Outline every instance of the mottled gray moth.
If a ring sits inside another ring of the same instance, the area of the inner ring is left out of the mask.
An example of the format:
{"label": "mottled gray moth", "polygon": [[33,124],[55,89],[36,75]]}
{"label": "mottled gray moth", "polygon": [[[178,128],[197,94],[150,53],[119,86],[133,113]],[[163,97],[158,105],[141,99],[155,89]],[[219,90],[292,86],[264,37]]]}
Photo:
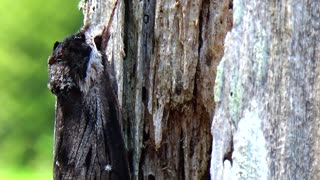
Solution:
{"label": "mottled gray moth", "polygon": [[112,84],[108,67],[108,62],[104,51],[106,44],[104,38],[108,38],[108,33],[102,33],[100,37],[96,37],[96,44],[88,38],[84,29],[78,33],[65,38],[62,42],[55,43],[53,51],[48,61],[49,81],[48,86],[52,93],[56,95],[55,129],[54,158],[54,179],[130,179],[126,150],[122,134],[120,123],[121,118],[119,104],[116,97],[115,88]]}

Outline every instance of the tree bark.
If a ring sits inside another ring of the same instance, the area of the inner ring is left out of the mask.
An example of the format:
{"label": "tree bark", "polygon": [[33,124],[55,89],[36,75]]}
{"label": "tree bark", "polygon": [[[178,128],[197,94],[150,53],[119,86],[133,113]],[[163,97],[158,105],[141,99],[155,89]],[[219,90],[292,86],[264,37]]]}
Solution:
{"label": "tree bark", "polygon": [[[223,41],[227,32],[232,26],[232,1],[227,0],[221,1],[176,1],[172,0],[164,1],[147,0],[143,1],[133,0],[134,1],[125,0],[119,2],[110,31],[110,40],[106,50],[108,59],[113,68],[114,80],[117,85],[117,94],[123,114],[123,131],[130,161],[131,174],[133,179],[209,179],[209,164],[211,149],[211,140],[210,129],[214,108],[213,89],[216,72],[216,67],[223,54]],[[89,24],[89,32],[96,34],[101,33],[116,1],[91,1],[83,1],[82,8],[85,15],[85,26]]]}
{"label": "tree bark", "polygon": [[[84,28],[87,38],[92,39],[102,35],[104,39],[109,39],[106,48],[101,50],[105,54],[110,65],[105,64],[105,70],[111,74],[110,82],[119,102],[122,118],[120,122],[129,160],[132,179],[291,179],[320,179],[319,162],[319,104],[318,100],[319,90],[318,80],[320,49],[319,41],[320,37],[320,2],[313,0],[300,1],[296,0],[289,1],[211,0],[184,1],[168,0],[164,1],[146,0],[118,0],[83,0],[80,6],[84,13]],[[112,16],[111,25],[107,24]]]}
{"label": "tree bark", "polygon": [[116,67],[118,86],[118,93],[124,114],[124,132],[131,162],[132,179],[209,179],[209,165],[211,145],[210,127],[214,109],[213,88],[217,64],[223,55],[223,40],[226,33],[232,26],[231,8],[230,1],[188,1],[184,2],[168,1],[151,1],[124,1],[124,6],[121,10],[124,14],[124,20],[120,22],[115,21],[114,27],[122,26],[125,31],[122,35],[118,28],[113,28],[113,37],[109,57],[116,57],[121,48],[111,48],[123,42],[125,55],[123,58],[113,58]]}
{"label": "tree bark", "polygon": [[320,179],[319,166],[319,83],[320,25],[319,21],[320,13],[320,2],[316,0],[304,1],[265,1],[233,0],[233,28],[226,38],[224,55],[218,67],[215,85],[215,94],[216,108],[211,130],[213,137],[211,167],[211,179]]}

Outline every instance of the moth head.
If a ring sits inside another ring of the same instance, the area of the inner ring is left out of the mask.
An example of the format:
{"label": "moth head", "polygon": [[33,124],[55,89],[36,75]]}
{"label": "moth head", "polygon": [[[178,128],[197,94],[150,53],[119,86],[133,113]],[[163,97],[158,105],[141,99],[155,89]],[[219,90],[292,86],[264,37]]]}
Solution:
{"label": "moth head", "polygon": [[48,88],[57,96],[64,94],[66,94],[72,90],[78,90],[86,93],[97,79],[98,74],[102,71],[103,67],[101,63],[101,54],[97,51],[95,47],[89,45],[87,42],[84,34],[79,33],[75,35],[68,37],[61,42],[57,42],[54,44],[53,51],[48,60],[49,80]]}

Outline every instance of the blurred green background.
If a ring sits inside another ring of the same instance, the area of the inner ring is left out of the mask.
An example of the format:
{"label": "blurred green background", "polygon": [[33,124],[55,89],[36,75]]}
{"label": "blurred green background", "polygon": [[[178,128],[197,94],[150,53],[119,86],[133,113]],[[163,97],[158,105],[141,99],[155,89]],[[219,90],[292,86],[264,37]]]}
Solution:
{"label": "blurred green background", "polygon": [[0,13],[0,104],[0,180],[38,180],[52,179],[52,161],[54,112],[54,97],[47,88],[47,59],[51,52],[54,42],[62,40],[65,37],[78,31],[82,24],[82,14],[77,7],[79,0],[59,0],[45,1],[31,0],[25,1],[1,0]]}

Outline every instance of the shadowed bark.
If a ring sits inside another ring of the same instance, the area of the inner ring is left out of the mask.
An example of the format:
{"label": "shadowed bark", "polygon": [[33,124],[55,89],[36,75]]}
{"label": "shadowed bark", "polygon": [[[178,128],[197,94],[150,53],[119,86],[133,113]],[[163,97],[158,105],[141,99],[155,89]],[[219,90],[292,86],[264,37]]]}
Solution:
{"label": "shadowed bark", "polygon": [[118,67],[118,87],[122,86],[118,92],[119,97],[124,113],[124,131],[131,161],[130,165],[132,173],[134,179],[209,179],[209,165],[211,145],[210,127],[214,109],[213,88],[217,65],[223,54],[223,41],[226,34],[232,25],[230,1],[188,1],[184,2],[176,1],[124,1],[124,18],[114,22],[114,27],[119,27],[119,23],[124,29],[123,35],[118,29],[113,28],[113,36],[110,42],[118,48],[123,41],[123,49],[125,53],[118,56],[120,49],[110,47],[109,56],[114,58],[115,67]]}

